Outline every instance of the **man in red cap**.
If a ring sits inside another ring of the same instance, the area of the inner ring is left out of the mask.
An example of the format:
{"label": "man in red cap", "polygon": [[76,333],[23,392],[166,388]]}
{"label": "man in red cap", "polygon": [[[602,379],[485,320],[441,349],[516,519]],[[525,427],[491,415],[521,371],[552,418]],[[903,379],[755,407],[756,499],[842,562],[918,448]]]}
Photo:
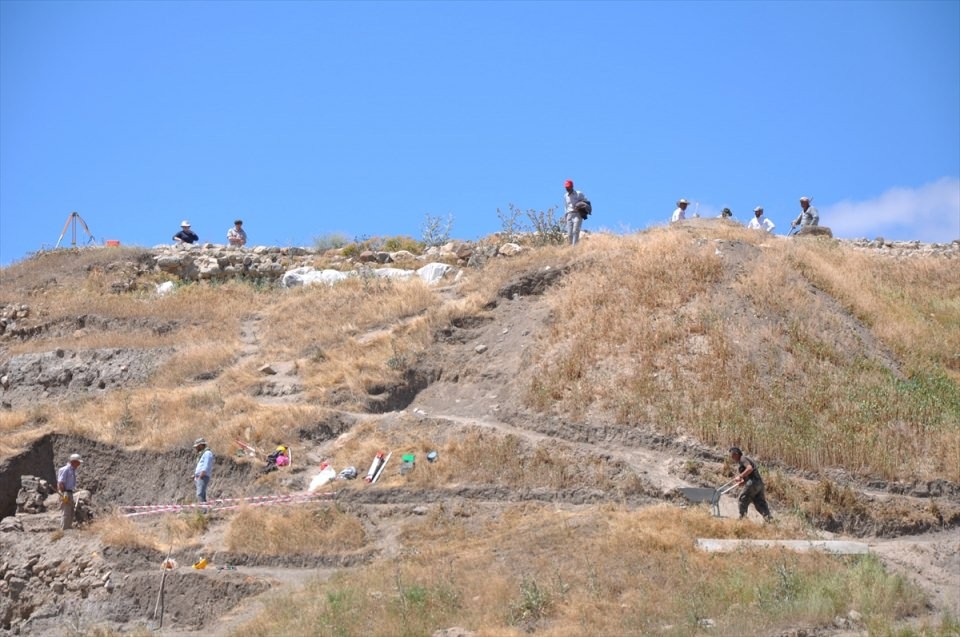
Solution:
{"label": "man in red cap", "polygon": [[564,221],[567,232],[567,240],[570,245],[575,245],[579,242],[579,237],[583,221],[590,210],[590,203],[583,193],[574,189],[574,185],[572,180],[566,180],[564,186],[566,191],[565,198],[565,210]]}

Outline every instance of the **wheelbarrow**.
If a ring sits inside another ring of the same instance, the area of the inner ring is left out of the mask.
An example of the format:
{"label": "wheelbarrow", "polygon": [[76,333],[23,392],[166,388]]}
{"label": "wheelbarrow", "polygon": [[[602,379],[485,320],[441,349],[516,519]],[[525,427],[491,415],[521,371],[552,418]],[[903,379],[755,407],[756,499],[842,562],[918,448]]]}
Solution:
{"label": "wheelbarrow", "polygon": [[679,490],[686,499],[692,503],[700,503],[705,502],[710,504],[712,512],[715,517],[720,517],[720,509],[719,504],[721,496],[735,489],[738,485],[736,480],[732,480],[717,488],[689,487],[681,487]]}

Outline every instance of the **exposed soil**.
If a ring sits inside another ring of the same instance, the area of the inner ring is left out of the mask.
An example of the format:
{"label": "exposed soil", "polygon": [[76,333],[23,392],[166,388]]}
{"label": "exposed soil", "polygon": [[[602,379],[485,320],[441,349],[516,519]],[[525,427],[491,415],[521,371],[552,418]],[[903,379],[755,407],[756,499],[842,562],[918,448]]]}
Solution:
{"label": "exposed soil", "polygon": [[[618,492],[584,487],[517,489],[491,483],[417,487],[352,484],[338,492],[337,503],[359,514],[373,539],[367,548],[347,553],[273,556],[227,551],[221,537],[228,512],[210,514],[211,525],[201,544],[213,566],[199,572],[188,567],[197,557],[196,547],[172,553],[181,566],[167,574],[164,584],[162,627],[165,631],[225,634],[267,602],[263,592],[291,586],[400,551],[398,535],[402,521],[425,515],[440,504],[465,512],[494,512],[505,503],[531,501],[573,508],[611,501],[637,508],[665,501],[687,506],[676,490],[685,486],[711,486],[724,460],[723,452],[691,440],[668,437],[642,426],[627,427],[592,421],[576,422],[530,413],[525,407],[517,379],[533,337],[553,320],[541,294],[563,278],[565,267],[529,272],[504,286],[481,315],[460,319],[436,331],[430,352],[395,385],[372,387],[364,414],[333,411],[326,420],[302,426],[297,451],[311,462],[336,456],[340,441],[372,419],[385,429],[412,415],[440,441],[477,429],[516,437],[535,448],[564,442],[584,457],[600,457],[619,478],[632,478],[634,489]],[[52,508],[43,514],[17,514],[24,531],[0,533],[0,580],[0,632],[17,631],[24,635],[72,634],[94,624],[125,630],[158,628],[162,620],[155,614],[165,554],[157,550],[104,547],[96,535],[82,529],[57,537],[58,513]],[[906,485],[872,482],[839,474],[830,480],[852,492],[853,503],[828,516],[810,518],[827,537],[866,537],[877,556],[924,588],[932,598],[935,612],[960,613],[960,485],[944,482]],[[14,515],[20,475],[34,475],[54,482],[57,463],[74,452],[87,458],[80,472],[82,487],[91,491],[94,516],[107,516],[117,504],[185,502],[191,500],[193,454],[187,449],[163,453],[125,450],[87,439],[48,433],[23,452],[0,462],[0,518]],[[220,454],[210,492],[211,499],[270,493],[279,486],[294,491],[305,489],[311,474],[302,467],[273,482],[257,479],[258,466]],[[79,359],[85,371],[105,379],[116,365],[126,365],[122,382],[142,382],[164,352],[125,350],[109,354],[53,352],[35,355],[40,370],[47,360]],[[305,403],[296,361],[272,361],[254,398],[264,406]],[[15,392],[3,397],[12,405],[35,399],[68,400],[91,391],[90,384],[27,382],[25,373]],[[241,322],[242,361],[258,360],[259,348],[257,315]],[[756,257],[756,247],[730,243],[716,246],[729,260],[731,278],[742,264]],[[816,488],[820,478],[778,466],[800,488]],[[336,458],[338,468],[352,464],[363,472],[370,458]],[[720,503],[722,517],[736,516],[736,500],[726,496]],[[881,345],[872,342],[869,349],[876,358],[895,365]],[[865,340],[852,318],[848,338]],[[27,367],[9,358],[0,372]],[[818,627],[804,634],[851,634]],[[710,468],[698,474],[688,470],[691,460]],[[399,475],[397,461],[389,467],[391,476]]]}

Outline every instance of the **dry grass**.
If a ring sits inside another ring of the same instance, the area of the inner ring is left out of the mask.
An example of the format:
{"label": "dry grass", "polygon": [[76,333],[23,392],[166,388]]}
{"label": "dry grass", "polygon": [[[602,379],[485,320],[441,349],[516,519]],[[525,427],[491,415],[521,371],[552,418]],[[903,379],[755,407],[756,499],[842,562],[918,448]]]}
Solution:
{"label": "dry grass", "polygon": [[[575,271],[550,296],[557,319],[535,349],[526,398],[531,407],[576,419],[652,424],[666,433],[692,433],[705,442],[721,446],[737,443],[760,455],[807,469],[840,466],[872,476],[960,479],[960,386],[951,378],[954,352],[960,351],[960,284],[948,271],[949,259],[884,262],[829,243],[774,241],[774,245],[758,245],[756,234],[725,228],[733,247],[697,237],[693,230],[668,228],[625,239],[607,238],[589,245]],[[607,260],[591,262],[591,249],[601,250]],[[901,285],[912,289],[892,298]],[[911,347],[914,337],[925,345]]]}
{"label": "dry grass", "polygon": [[[638,476],[624,464],[584,452],[560,441],[552,441],[547,445],[535,445],[516,436],[480,427],[459,426],[442,419],[421,421],[412,418],[393,422],[371,421],[354,426],[349,436],[344,437],[330,459],[338,470],[353,463],[360,472],[365,472],[369,462],[378,451],[389,449],[394,454],[378,485],[431,488],[481,487],[502,486],[514,489],[599,490],[607,494],[634,495],[640,492],[642,484]],[[415,470],[402,477],[398,474],[403,454],[412,454],[416,457]],[[440,461],[432,464],[426,461],[427,452],[437,450]]]}
{"label": "dry grass", "polygon": [[159,388],[178,387],[205,377],[215,377],[236,359],[238,348],[235,342],[224,339],[212,342],[208,341],[188,340],[177,347],[176,352],[159,367],[151,380],[152,384]]}
{"label": "dry grass", "polygon": [[[842,559],[822,554],[791,554],[776,550],[742,553],[734,557],[705,554],[694,549],[695,537],[738,537],[745,525],[718,520],[702,512],[684,512],[665,506],[632,513],[611,505],[601,511],[565,512],[532,505],[510,507],[500,516],[469,532],[470,520],[442,510],[411,525],[403,537],[410,543],[400,558],[386,565],[378,563],[280,600],[301,610],[280,620],[270,612],[239,630],[237,635],[304,634],[321,625],[331,634],[423,635],[447,626],[460,625],[484,635],[519,635],[532,630],[544,635],[687,635],[699,631],[701,618],[713,620],[718,635],[742,634],[742,625],[750,625],[754,634],[772,634],[797,624],[825,625],[854,608],[863,614],[868,626],[889,626],[893,620],[922,610],[922,598],[904,579],[884,573],[876,559]],[[750,536],[776,537],[776,528],[750,526]]]}
{"label": "dry grass", "polygon": [[45,427],[33,419],[30,414],[24,412],[0,411],[0,458],[4,458],[23,451],[30,443],[41,435]]}
{"label": "dry grass", "polygon": [[364,548],[367,543],[367,536],[362,524],[356,515],[345,512],[334,505],[324,504],[301,504],[280,508],[254,507],[243,507],[231,518],[226,531],[225,542],[228,549],[249,554],[272,555],[307,555],[323,553],[350,553]]}
{"label": "dry grass", "polygon": [[262,328],[264,355],[299,358],[334,349],[344,340],[378,329],[387,328],[424,312],[436,303],[433,291],[419,279],[402,281],[372,277],[358,277],[333,286],[317,285],[289,290],[265,313]]}
{"label": "dry grass", "polygon": [[119,514],[113,514],[106,517],[96,519],[91,525],[90,531],[99,535],[102,543],[107,546],[125,548],[146,548],[154,550],[161,550],[165,549],[160,538],[154,531],[139,525],[130,518]]}
{"label": "dry grass", "polygon": [[871,328],[878,338],[896,351],[898,356],[912,366],[923,368],[933,363],[960,373],[960,278],[956,277],[957,265],[954,260],[942,258],[908,259],[892,259],[880,255],[839,248],[833,244],[803,242],[796,245],[788,256],[806,277],[844,303],[846,307]]}

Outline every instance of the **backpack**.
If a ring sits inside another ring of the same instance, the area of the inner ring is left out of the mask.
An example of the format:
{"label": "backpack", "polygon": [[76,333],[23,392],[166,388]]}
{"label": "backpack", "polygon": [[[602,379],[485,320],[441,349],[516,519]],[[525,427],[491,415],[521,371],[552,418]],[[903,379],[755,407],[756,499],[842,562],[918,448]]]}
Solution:
{"label": "backpack", "polygon": [[592,205],[590,201],[585,199],[575,204],[574,209],[584,220],[592,213]]}

